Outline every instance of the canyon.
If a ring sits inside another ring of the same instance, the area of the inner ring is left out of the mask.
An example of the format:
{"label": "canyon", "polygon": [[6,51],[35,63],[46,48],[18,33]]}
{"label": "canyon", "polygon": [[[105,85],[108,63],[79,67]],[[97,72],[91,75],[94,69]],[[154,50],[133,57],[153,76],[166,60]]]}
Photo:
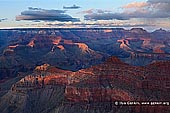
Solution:
{"label": "canyon", "polygon": [[[169,91],[170,93],[170,75],[170,32],[162,29],[159,29],[152,32],[149,32],[141,28],[133,28],[129,30],[121,28],[41,28],[30,28],[26,29],[6,29],[0,30],[0,112],[5,113],[78,113],[82,112],[87,113],[144,113],[142,112],[151,113],[169,113],[170,109],[168,104],[170,101]],[[165,105],[121,105],[120,102],[165,102]],[[118,105],[114,103],[118,101]]]}

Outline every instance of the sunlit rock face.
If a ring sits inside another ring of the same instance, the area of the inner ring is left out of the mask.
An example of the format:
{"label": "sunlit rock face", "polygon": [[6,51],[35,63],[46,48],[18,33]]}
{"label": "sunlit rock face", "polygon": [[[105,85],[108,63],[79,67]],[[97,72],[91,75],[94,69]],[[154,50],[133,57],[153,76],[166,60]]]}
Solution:
{"label": "sunlit rock face", "polygon": [[89,49],[87,45],[83,43],[75,43],[77,46],[78,44],[78,47],[84,52],[89,50],[87,49]]}
{"label": "sunlit rock face", "polygon": [[111,33],[112,31],[112,29],[105,29],[104,32],[107,33]]}
{"label": "sunlit rock face", "polygon": [[63,37],[59,36],[58,37],[53,39],[53,43],[54,45],[58,45],[60,42],[62,38]]}
{"label": "sunlit rock face", "polygon": [[42,64],[44,65],[38,66],[36,67],[35,70],[44,71],[48,70],[46,69],[51,65],[47,64]]}
{"label": "sunlit rock face", "polygon": [[120,48],[126,50],[126,51],[131,50],[129,46],[128,48],[129,44],[128,40],[127,40],[121,39],[123,40],[118,40],[118,42],[122,43],[120,44]]}
{"label": "sunlit rock face", "polygon": [[65,46],[59,45],[56,47],[59,48],[62,52],[65,48],[63,47]]}
{"label": "sunlit rock face", "polygon": [[28,44],[28,46],[33,47],[34,47],[35,43],[34,44],[34,40],[31,40]]}

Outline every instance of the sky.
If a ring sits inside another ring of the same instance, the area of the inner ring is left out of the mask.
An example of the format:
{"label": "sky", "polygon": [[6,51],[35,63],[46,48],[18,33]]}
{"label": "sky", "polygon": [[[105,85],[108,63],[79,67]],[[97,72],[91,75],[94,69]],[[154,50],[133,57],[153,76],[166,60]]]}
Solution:
{"label": "sky", "polygon": [[121,27],[125,28],[140,27],[150,30],[161,28],[170,30],[170,0],[0,0],[0,28],[7,28],[40,27],[72,28],[77,27],[93,28],[100,27]]}

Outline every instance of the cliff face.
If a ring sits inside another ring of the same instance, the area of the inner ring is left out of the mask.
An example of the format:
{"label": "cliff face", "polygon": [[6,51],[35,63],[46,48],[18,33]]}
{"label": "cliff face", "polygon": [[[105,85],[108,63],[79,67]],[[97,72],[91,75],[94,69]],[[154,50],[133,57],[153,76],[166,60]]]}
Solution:
{"label": "cliff face", "polygon": [[[150,33],[145,30],[141,28],[134,28],[130,30],[120,29],[104,29],[100,28],[96,29],[90,28],[92,29],[27,29],[5,30],[1,30],[0,33],[0,79],[10,78],[14,76],[17,76],[19,72],[31,71],[38,65],[46,63],[65,69],[75,71],[95,65],[101,63],[106,60],[110,56],[116,56],[125,62],[132,65],[143,66],[147,65],[154,61],[162,60],[166,60],[170,59],[170,43],[169,39],[170,33],[167,31],[161,29]],[[16,69],[16,72],[12,71]]]}
{"label": "cliff face", "polygon": [[10,112],[11,113],[38,113],[42,112],[47,113],[77,113],[82,112],[91,113],[100,112],[105,113],[112,112],[116,112],[120,113],[125,111],[139,113],[143,112],[152,113],[152,112],[159,113],[161,112],[168,113],[169,109],[169,106],[163,106],[159,105],[153,106],[146,105],[142,106],[138,105],[134,106],[128,106],[116,105],[115,102],[126,101],[139,101],[137,102],[146,101],[170,101],[169,90],[170,72],[168,67],[170,66],[170,62],[156,62],[145,67],[141,67],[131,66],[128,64],[121,62],[117,57],[112,57],[105,62],[99,65],[93,66],[89,68],[80,70],[75,72],[64,70],[45,64],[41,66],[38,66],[34,72],[23,78],[12,86],[10,91],[5,95],[1,98],[0,105],[0,110],[4,113]]}
{"label": "cliff face", "polygon": [[0,105],[1,113],[42,113],[40,112],[48,113],[57,106],[59,106],[61,105],[64,98],[63,96],[64,92],[64,87],[60,86],[61,87],[54,86],[56,87],[51,86],[47,86],[43,88],[38,88],[30,90],[27,89],[27,92],[24,92],[23,89],[22,89],[15,91],[13,90],[8,92],[1,100]]}

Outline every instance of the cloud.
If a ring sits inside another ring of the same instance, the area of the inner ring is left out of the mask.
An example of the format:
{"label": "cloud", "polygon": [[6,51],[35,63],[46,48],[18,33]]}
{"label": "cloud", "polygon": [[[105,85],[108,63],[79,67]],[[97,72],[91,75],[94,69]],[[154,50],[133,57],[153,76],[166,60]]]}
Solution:
{"label": "cloud", "polygon": [[27,8],[30,10],[41,10],[41,8],[29,7]]}
{"label": "cloud", "polygon": [[170,13],[170,0],[148,0],[147,3],[149,3],[150,7],[152,7],[152,9],[157,11],[157,13],[165,13],[170,14],[169,11]]}
{"label": "cloud", "polygon": [[7,18],[0,18],[0,22],[7,20]]}
{"label": "cloud", "polygon": [[16,16],[16,20],[18,21],[23,20],[38,21],[57,21],[64,22],[71,21],[73,22],[80,21],[79,19],[71,17],[70,15],[66,14],[66,11],[62,10],[48,10],[39,8],[35,8],[29,7],[27,11],[25,11],[21,12],[21,15]]}
{"label": "cloud", "polygon": [[89,10],[85,10],[78,13],[83,14],[87,14],[100,13],[98,14],[104,13],[108,13],[112,12],[108,10],[96,9],[87,9]]}
{"label": "cloud", "polygon": [[54,23],[56,22],[52,23],[46,23],[45,26],[50,27],[64,27],[62,26],[72,28],[74,27],[75,28],[79,28],[83,27],[88,28],[92,27],[90,28],[99,27],[144,27],[153,26],[155,25],[150,25],[140,22],[135,23],[129,22],[119,21],[115,22],[111,21],[96,21],[94,22],[85,22],[87,23],[81,22],[76,22],[69,24],[71,23]]}
{"label": "cloud", "polygon": [[77,13],[84,14],[92,14],[94,9],[89,9],[87,10],[85,10]]}
{"label": "cloud", "polygon": [[148,2],[153,3],[170,3],[170,0],[148,0]]}
{"label": "cloud", "polygon": [[84,19],[87,20],[111,20],[115,19],[120,20],[128,20],[129,18],[120,14],[121,13],[91,13],[93,14],[88,14],[84,16]]}
{"label": "cloud", "polygon": [[85,14],[84,17],[85,20],[111,20],[115,19],[120,20],[128,20],[134,18],[142,19],[145,18],[147,19],[152,18],[170,18],[170,0],[149,0],[146,2],[133,2],[128,4],[124,6],[122,6],[123,10],[122,12],[114,13],[116,12],[111,12],[101,11],[101,12],[90,10],[85,11],[83,12],[87,14]]}
{"label": "cloud", "polygon": [[[139,18],[143,17],[144,18],[169,18],[170,16],[170,0],[149,0],[146,2],[135,2],[128,4],[122,7],[126,10],[127,9],[137,8],[136,9],[131,11],[131,13],[136,13],[136,17],[137,16],[140,14],[144,14],[141,16],[139,16]],[[141,12],[145,12],[146,13],[141,13]]]}
{"label": "cloud", "polygon": [[120,20],[125,20],[130,19],[124,16],[119,13],[114,13],[108,10],[94,9],[88,9],[90,10],[86,10],[79,13],[81,13],[85,14],[84,17],[85,20],[111,20],[115,19]]}
{"label": "cloud", "polygon": [[122,7],[124,8],[142,8],[148,6],[148,3],[144,2],[133,2],[128,4],[124,6]]}
{"label": "cloud", "polygon": [[63,9],[78,9],[82,7],[74,5],[72,6],[63,6]]}

